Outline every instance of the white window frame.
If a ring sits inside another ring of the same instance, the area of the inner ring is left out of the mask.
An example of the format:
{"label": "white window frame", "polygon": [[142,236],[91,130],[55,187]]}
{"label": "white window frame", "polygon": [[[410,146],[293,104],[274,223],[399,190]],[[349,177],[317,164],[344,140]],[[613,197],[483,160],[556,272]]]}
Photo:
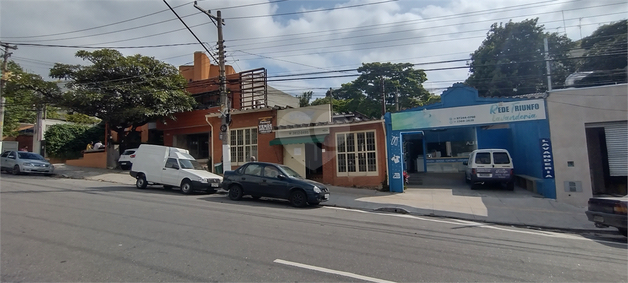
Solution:
{"label": "white window frame", "polygon": [[[352,131],[335,133],[334,141],[336,146],[335,151],[335,158],[336,176],[379,176],[377,136],[376,130],[366,130],[364,131]],[[348,157],[347,159],[345,172],[341,172],[341,169],[339,165],[341,155],[347,156],[352,153],[355,154],[353,161],[355,165],[355,172],[349,172],[350,168],[349,169]],[[347,141],[347,134],[353,134],[353,142],[354,144],[353,151],[348,152]],[[368,133],[373,133],[374,149],[369,151],[367,147],[368,140]],[[374,170],[370,170],[368,153],[372,153],[375,155],[374,160]],[[366,171],[360,171],[360,165],[359,163],[360,155],[364,156]],[[345,143],[344,152],[339,151],[341,148],[338,142],[339,136],[343,136],[344,142]],[[358,134],[362,133],[364,134],[364,144],[362,145],[358,144]]]}
{"label": "white window frame", "polygon": [[[250,161],[251,154],[258,160],[259,145],[258,147],[259,138],[258,127],[246,127],[242,128],[230,129],[230,141],[231,160],[231,164],[239,166],[244,164]],[[255,132],[255,139],[253,140],[252,132]],[[249,132],[249,136],[247,138],[247,131]],[[238,158],[242,155],[242,159]],[[242,135],[239,134],[241,130]]]}

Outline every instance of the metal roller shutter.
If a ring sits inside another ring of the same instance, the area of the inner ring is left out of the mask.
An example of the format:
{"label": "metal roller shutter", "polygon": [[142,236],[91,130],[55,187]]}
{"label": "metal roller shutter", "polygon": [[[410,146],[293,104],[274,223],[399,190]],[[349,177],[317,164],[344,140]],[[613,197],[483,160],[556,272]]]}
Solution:
{"label": "metal roller shutter", "polygon": [[604,127],[606,138],[606,145],[607,145],[610,176],[628,176],[628,122],[617,122],[610,124],[605,124]]}

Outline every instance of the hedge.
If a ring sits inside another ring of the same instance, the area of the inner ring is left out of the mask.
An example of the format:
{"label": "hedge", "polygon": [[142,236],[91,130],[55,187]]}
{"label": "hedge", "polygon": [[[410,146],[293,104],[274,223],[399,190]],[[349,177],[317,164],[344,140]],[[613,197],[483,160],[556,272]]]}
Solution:
{"label": "hedge", "polygon": [[46,152],[50,157],[66,159],[75,159],[82,156],[81,152],[86,149],[86,145],[90,142],[104,141],[105,128],[103,123],[94,126],[88,125],[62,124],[53,125],[45,131],[46,148]]}

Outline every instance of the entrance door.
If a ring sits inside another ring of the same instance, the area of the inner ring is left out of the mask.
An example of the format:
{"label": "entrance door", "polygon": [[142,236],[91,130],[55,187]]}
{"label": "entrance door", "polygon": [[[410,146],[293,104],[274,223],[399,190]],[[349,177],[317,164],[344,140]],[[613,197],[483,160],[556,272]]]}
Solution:
{"label": "entrance door", "polygon": [[306,170],[305,155],[306,157],[305,148],[305,144],[287,144],[283,145],[284,151],[284,159],[283,164],[289,167],[295,171],[300,175],[304,177],[306,176]]}
{"label": "entrance door", "polygon": [[322,179],[322,167],[323,163],[322,160],[322,144],[318,143],[314,144],[315,143],[306,143],[305,146],[305,151],[306,173],[305,178],[310,179]]}

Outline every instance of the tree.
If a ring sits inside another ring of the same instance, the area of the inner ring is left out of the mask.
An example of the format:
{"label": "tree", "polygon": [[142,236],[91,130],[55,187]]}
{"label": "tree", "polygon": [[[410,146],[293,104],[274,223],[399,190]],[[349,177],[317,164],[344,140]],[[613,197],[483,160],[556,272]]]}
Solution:
{"label": "tree", "polygon": [[100,122],[100,119],[94,118],[84,114],[78,113],[74,113],[70,114],[65,114],[65,117],[66,121],[71,122],[78,124],[96,124]]}
{"label": "tree", "polygon": [[311,91],[305,91],[307,92],[303,92],[302,95],[297,95],[298,100],[299,98],[299,103],[300,107],[306,107],[310,105],[310,102],[312,98],[313,92]]}
{"label": "tree", "polygon": [[[167,117],[172,118],[174,113],[192,110],[195,102],[185,91],[186,81],[179,73],[175,67],[150,57],[138,55],[124,57],[119,51],[108,49],[104,49],[91,52],[82,50],[76,53],[76,57],[89,61],[92,65],[70,65],[57,63],[50,71],[50,77],[70,80],[66,85],[68,91],[60,95],[49,97],[58,101],[59,105],[72,111],[99,118],[115,131],[121,139],[120,151],[125,150],[127,141],[138,135],[135,129],[149,122]],[[133,130],[127,132],[128,127]]]}
{"label": "tree", "polygon": [[401,109],[415,107],[421,104],[421,101],[427,100],[430,95],[428,91],[423,88],[422,84],[427,81],[427,77],[424,71],[414,69],[412,63],[363,63],[358,70],[361,74],[357,79],[349,83],[343,84],[339,90],[333,90],[333,95],[334,99],[348,100],[345,106],[349,112],[359,112],[371,117],[381,117],[383,95],[385,99],[386,110],[389,111],[395,109],[395,95],[398,96],[399,104]]}
{"label": "tree", "polygon": [[492,24],[486,38],[475,52],[471,54],[471,61],[469,65],[471,74],[465,83],[476,88],[481,96],[509,96],[547,91],[546,67],[544,49],[544,38],[548,38],[549,54],[551,59],[552,87],[559,88],[563,86],[565,79],[575,68],[575,60],[569,60],[570,52],[574,44],[570,39],[557,33],[544,32],[544,26],[537,24],[539,18],[525,20],[521,22],[509,22],[505,24]]}
{"label": "tree", "polygon": [[18,128],[20,123],[35,123],[37,114],[36,110],[43,106],[45,101],[45,97],[39,94],[48,93],[52,93],[59,90],[55,84],[50,82],[46,82],[38,75],[27,72],[16,63],[10,60],[7,64],[8,76],[3,95],[6,99],[3,132],[4,136],[18,136]]}

